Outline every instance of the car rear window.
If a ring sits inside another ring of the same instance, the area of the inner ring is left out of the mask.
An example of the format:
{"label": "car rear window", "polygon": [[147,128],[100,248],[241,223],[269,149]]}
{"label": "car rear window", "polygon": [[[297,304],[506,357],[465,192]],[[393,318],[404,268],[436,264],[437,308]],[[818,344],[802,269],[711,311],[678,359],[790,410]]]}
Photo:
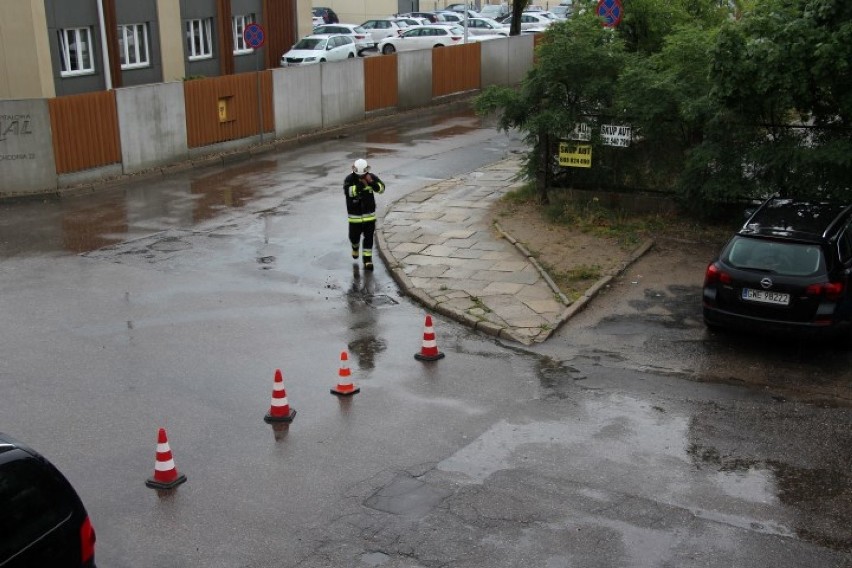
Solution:
{"label": "car rear window", "polygon": [[821,247],[815,245],[739,237],[733,239],[727,248],[724,260],[735,268],[756,270],[770,273],[794,276],[809,276],[825,271],[825,264]]}
{"label": "car rear window", "polygon": [[4,563],[69,519],[73,511],[71,503],[56,480],[44,470],[43,466],[34,459],[22,459],[0,465],[0,533],[0,564]]}

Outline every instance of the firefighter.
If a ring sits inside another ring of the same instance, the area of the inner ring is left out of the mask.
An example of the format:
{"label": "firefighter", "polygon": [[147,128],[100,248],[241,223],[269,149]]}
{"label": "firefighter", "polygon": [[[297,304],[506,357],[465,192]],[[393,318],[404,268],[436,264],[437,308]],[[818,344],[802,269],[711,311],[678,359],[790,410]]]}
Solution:
{"label": "firefighter", "polygon": [[352,166],[352,172],[345,179],[343,185],[348,215],[349,229],[349,238],[352,258],[357,260],[361,256],[365,270],[373,270],[372,253],[374,234],[376,222],[376,204],[374,194],[384,192],[385,186],[378,176],[370,172],[370,167],[366,159],[357,159]]}

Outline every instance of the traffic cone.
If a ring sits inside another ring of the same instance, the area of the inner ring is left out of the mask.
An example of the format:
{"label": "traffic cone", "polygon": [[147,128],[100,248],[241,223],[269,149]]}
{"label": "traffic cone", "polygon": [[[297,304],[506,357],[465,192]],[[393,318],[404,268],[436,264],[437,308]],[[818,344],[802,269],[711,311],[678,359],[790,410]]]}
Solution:
{"label": "traffic cone", "polygon": [[166,432],[164,428],[159,428],[155,468],[153,477],[146,480],[146,486],[160,490],[168,490],[173,489],[187,480],[186,476],[178,473],[175,465],[167,438]]}
{"label": "traffic cone", "polygon": [[442,358],[446,355],[439,351],[437,345],[431,315],[426,315],[422,347],[420,352],[414,355],[415,358],[422,361],[434,361]]}
{"label": "traffic cone", "polygon": [[283,376],[280,370],[276,368],[274,379],[274,383],[270,411],[265,415],[264,420],[268,423],[288,423],[292,422],[296,414],[296,410],[291,408],[289,404],[283,382]]}
{"label": "traffic cone", "polygon": [[341,352],[340,359],[339,379],[336,387],[330,390],[331,393],[340,396],[350,396],[360,392],[360,388],[356,388],[350,377],[351,374],[348,365],[348,352],[344,350]]}

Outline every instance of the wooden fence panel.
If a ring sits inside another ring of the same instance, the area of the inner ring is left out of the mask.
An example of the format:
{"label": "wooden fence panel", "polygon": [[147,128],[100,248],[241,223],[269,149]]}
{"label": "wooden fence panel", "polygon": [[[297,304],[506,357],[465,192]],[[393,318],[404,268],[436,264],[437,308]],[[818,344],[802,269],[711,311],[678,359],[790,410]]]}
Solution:
{"label": "wooden fence panel", "polygon": [[471,90],[479,89],[481,84],[480,72],[481,68],[481,47],[478,42],[432,49],[433,77],[433,97]]}
{"label": "wooden fence panel", "polygon": [[398,103],[398,77],[397,54],[364,58],[365,102],[365,111],[371,111],[379,109],[396,107]]}
{"label": "wooden fence panel", "polygon": [[113,91],[102,91],[84,94],[58,97],[48,101],[57,174],[70,173],[121,162],[120,140],[115,96]]}
{"label": "wooden fence panel", "polygon": [[[194,148],[221,142],[249,137],[260,134],[259,123],[258,76],[256,72],[186,81],[184,84],[188,147]],[[260,87],[262,95],[262,109],[264,132],[274,132],[274,116],[272,96],[272,71],[260,71]]]}

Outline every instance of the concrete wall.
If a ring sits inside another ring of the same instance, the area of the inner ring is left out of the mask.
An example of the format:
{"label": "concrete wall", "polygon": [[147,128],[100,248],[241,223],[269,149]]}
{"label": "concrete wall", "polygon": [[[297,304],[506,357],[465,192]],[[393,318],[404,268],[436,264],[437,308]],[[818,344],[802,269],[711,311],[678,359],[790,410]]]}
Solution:
{"label": "concrete wall", "polygon": [[323,111],[316,94],[321,92],[322,79],[320,69],[328,64],[278,69],[273,71],[273,81],[275,128],[275,133],[277,137],[285,138],[320,129],[323,122]]}
{"label": "concrete wall", "polygon": [[512,85],[520,83],[525,77],[527,72],[532,68],[534,57],[534,37],[530,34],[523,35],[509,37],[508,83]]}
{"label": "concrete wall", "polygon": [[484,88],[491,85],[497,85],[506,86],[510,85],[508,72],[509,52],[512,37],[504,39],[497,39],[481,42],[481,87]]}
{"label": "concrete wall", "polygon": [[[70,174],[57,175],[47,99],[14,100],[0,101],[0,196],[43,193],[78,184],[95,183],[102,179],[146,170],[155,171],[161,167],[202,157],[211,153],[245,149],[257,142],[265,142],[262,136],[253,136],[195,149],[187,149],[186,110],[182,81],[124,88],[115,90],[121,148],[121,162]],[[272,70],[275,138],[281,140],[292,139],[302,134],[359,122],[365,118],[364,60],[357,58],[346,61]],[[514,84],[522,80],[533,61],[533,36],[520,36],[482,43],[484,84]],[[396,111],[432,105],[432,50],[397,53],[399,101]]]}
{"label": "concrete wall", "polygon": [[398,105],[400,109],[408,109],[428,105],[432,99],[432,51],[431,49],[404,52],[397,53],[398,69]]}
{"label": "concrete wall", "polygon": [[188,153],[184,91],[182,81],[143,86],[124,88],[115,91],[124,173],[130,173],[176,161],[187,159]]}
{"label": "concrete wall", "polygon": [[10,194],[25,193],[34,193],[57,188],[55,159],[53,151],[50,119],[47,100],[37,99],[15,101],[15,100],[0,101],[0,192]]}
{"label": "concrete wall", "polygon": [[320,65],[321,77],[322,127],[327,128],[365,119],[364,67],[363,61],[358,58],[354,58],[346,61],[328,63]]}

